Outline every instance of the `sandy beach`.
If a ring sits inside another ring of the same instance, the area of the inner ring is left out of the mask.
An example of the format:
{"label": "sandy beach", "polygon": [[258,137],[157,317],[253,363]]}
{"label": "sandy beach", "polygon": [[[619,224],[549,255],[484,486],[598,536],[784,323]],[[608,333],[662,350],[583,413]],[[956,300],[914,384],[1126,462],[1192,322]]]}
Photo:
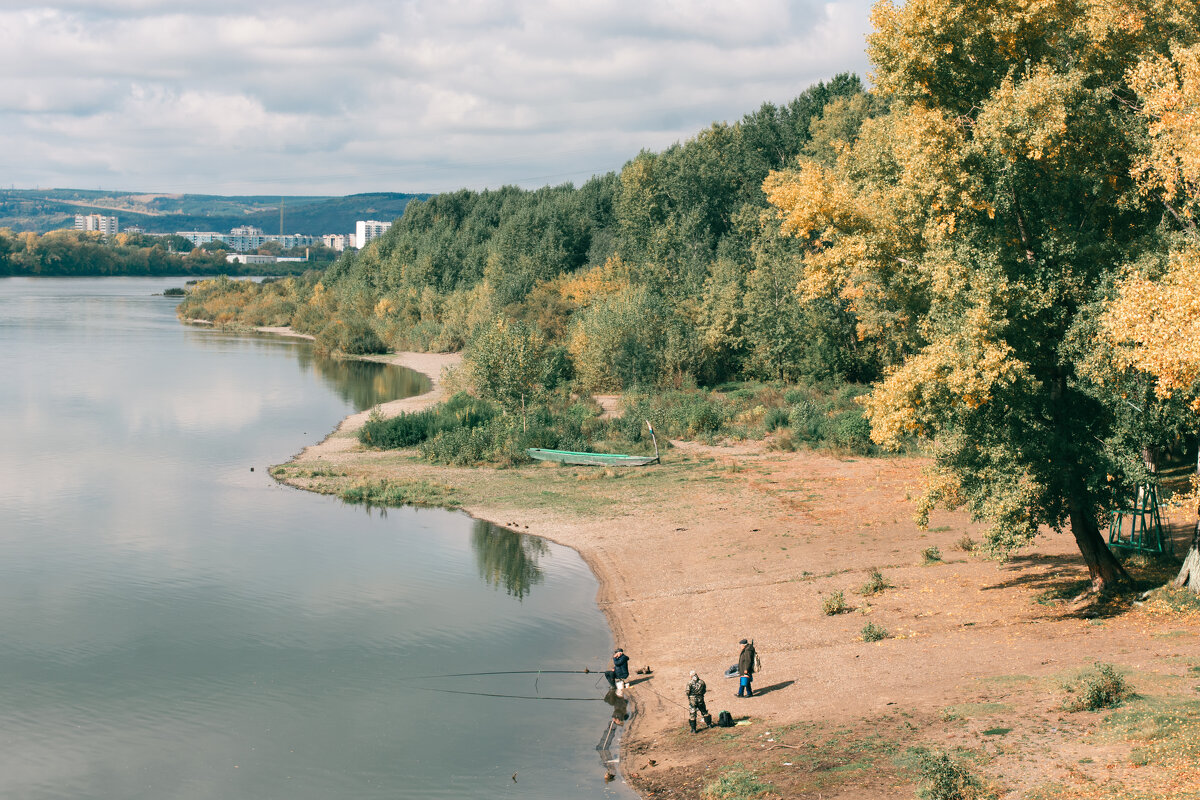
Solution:
{"label": "sandy beach", "polygon": [[[630,690],[639,710],[622,744],[622,777],[645,797],[694,798],[729,764],[743,764],[773,786],[767,797],[912,798],[915,776],[904,756],[912,747],[964,748],[989,754],[980,771],[1015,792],[1050,781],[1082,786],[1101,781],[1153,786],[1167,777],[1153,766],[1131,767],[1129,742],[1087,743],[1086,736],[1097,714],[1063,712],[1062,683],[1098,660],[1128,668],[1132,684],[1149,693],[1153,681],[1187,681],[1189,666],[1200,663],[1200,642],[1195,623],[1137,608],[1107,615],[1073,605],[1066,596],[1087,575],[1069,534],[1049,534],[1008,562],[991,561],[972,549],[982,530],[961,513],[936,513],[927,532],[911,520],[925,462],[914,458],[854,458],[814,452],[773,452],[762,442],[718,447],[675,441],[660,466],[624,470],[541,464],[513,469],[457,468],[428,464],[410,451],[366,451],[353,435],[369,414],[349,416],[330,436],[272,471],[283,483],[330,494],[355,481],[437,484],[472,516],[573,547],[600,580],[598,602],[635,668],[651,667],[651,678],[636,676]],[[442,398],[442,371],[459,363],[459,355],[400,353],[386,359],[430,376],[432,391],[380,407],[385,415],[427,407]],[[693,668],[707,681],[709,711],[729,710],[743,725],[689,733],[683,684]],[[742,637],[755,639],[763,663],[753,699],[736,698],[734,681],[721,676],[737,658]],[[822,602],[842,591],[846,613],[825,615]],[[877,569],[888,587],[871,595],[860,591]],[[861,640],[868,622],[888,632],[880,642]]]}

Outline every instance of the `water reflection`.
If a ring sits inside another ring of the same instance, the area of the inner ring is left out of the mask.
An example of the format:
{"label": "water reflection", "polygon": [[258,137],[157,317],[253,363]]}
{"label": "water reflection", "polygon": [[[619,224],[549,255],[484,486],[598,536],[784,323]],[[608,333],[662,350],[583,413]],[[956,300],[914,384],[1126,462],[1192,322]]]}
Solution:
{"label": "water reflection", "polygon": [[297,348],[297,360],[301,370],[313,368],[325,384],[334,390],[342,399],[360,409],[364,409],[398,398],[415,396],[429,391],[431,387],[429,379],[420,373],[409,369],[375,362],[352,359],[337,359],[315,353],[311,346],[303,345]]}
{"label": "water reflection", "polygon": [[189,326],[183,329],[188,343],[198,349],[220,351],[224,353],[248,350],[285,351],[295,356],[301,373],[313,372],[344,401],[351,404],[360,411],[391,400],[418,395],[430,391],[431,385],[428,377],[410,369],[374,361],[335,358],[317,353],[311,342],[298,338],[269,335],[253,336],[200,326]]}
{"label": "water reflection", "polygon": [[475,520],[470,543],[475,551],[480,574],[487,584],[498,589],[503,586],[507,594],[520,600],[530,593],[533,586],[541,584],[544,579],[543,571],[538,564],[539,558],[548,552],[548,546],[544,540],[496,526],[483,520]]}

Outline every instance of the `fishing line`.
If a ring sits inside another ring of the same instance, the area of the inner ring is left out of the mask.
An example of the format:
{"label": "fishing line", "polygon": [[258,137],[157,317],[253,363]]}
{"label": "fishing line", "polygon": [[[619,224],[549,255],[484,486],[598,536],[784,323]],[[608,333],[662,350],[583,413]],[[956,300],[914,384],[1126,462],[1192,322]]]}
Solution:
{"label": "fishing line", "polygon": [[411,680],[445,678],[506,675],[521,675],[532,674],[536,675],[547,674],[603,674],[595,670],[586,668],[578,670],[522,670],[464,673],[431,675],[411,676],[398,677],[397,680]]}
{"label": "fishing line", "polygon": [[645,688],[652,692],[661,699],[685,709],[689,709],[690,707],[669,698],[663,695],[651,686],[647,685]]}
{"label": "fishing line", "polygon": [[586,697],[563,697],[541,696],[529,696],[506,694],[477,692],[421,687],[424,691],[500,698],[519,699],[542,700],[583,701],[593,701],[604,702],[604,698]]}

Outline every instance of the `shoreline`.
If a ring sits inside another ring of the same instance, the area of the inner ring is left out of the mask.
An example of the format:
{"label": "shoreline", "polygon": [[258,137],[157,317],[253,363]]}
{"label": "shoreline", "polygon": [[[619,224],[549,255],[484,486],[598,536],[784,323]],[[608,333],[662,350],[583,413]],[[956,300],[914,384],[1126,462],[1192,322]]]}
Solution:
{"label": "shoreline", "polygon": [[[367,451],[353,435],[369,411],[344,419],[331,434],[271,471],[279,482],[329,495],[366,480],[403,486],[435,483],[455,492],[456,506],[473,517],[564,545],[578,552],[598,582],[596,602],[635,670],[650,665],[652,677],[636,675],[627,692],[638,711],[620,738],[620,775],[642,797],[694,798],[730,764],[752,764],[788,797],[910,798],[915,774],[890,755],[862,756],[863,742],[886,741],[885,754],[919,746],[980,748],[983,729],[1027,729],[1034,744],[997,752],[989,770],[1026,790],[1062,773],[1061,762],[1098,779],[1141,777],[1127,771],[1129,747],[1080,763],[1080,728],[1061,718],[1060,685],[1094,662],[1109,661],[1155,674],[1187,653],[1200,664],[1200,636],[1168,633],[1179,622],[1134,611],[1096,621],[1063,600],[1041,600],[1048,587],[1068,586],[1087,576],[1069,535],[1046,534],[1008,563],[986,560],[961,543],[980,540],[983,529],[963,513],[937,512],[924,532],[911,519],[925,461],[915,458],[842,458],[828,453],[771,451],[763,442],[724,446],[675,441],[659,467],[616,469],[541,464],[508,469],[431,465],[408,451]],[[707,681],[710,714],[728,709],[741,724],[726,731],[688,732],[683,687],[692,668]],[[381,360],[415,369],[431,377],[432,391],[388,405],[391,412],[424,408],[441,398],[441,370],[458,362],[458,355],[396,354]],[[722,678],[743,637],[755,639],[764,665],[752,699],[733,699],[733,683]],[[889,582],[885,591],[867,596],[858,590],[877,569]],[[822,601],[842,591],[850,613],[825,615]],[[882,641],[865,642],[859,632],[865,621],[888,630]],[[932,547],[941,553],[933,563],[921,558]],[[862,771],[831,767],[863,763]]]}

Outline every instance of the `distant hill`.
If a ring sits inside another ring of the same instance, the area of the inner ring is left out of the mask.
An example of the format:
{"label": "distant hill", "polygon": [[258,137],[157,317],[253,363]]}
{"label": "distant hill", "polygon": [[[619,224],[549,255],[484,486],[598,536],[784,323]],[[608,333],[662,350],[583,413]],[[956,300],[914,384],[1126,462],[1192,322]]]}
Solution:
{"label": "distant hill", "polygon": [[[118,216],[121,230],[131,225],[139,225],[149,233],[172,233],[185,230],[197,230],[227,232],[235,226],[254,225],[269,233],[280,233],[280,196],[228,196],[95,191],[70,189],[44,189],[40,190],[0,190],[0,228],[42,233],[52,230],[73,227],[75,214],[99,213]],[[284,233],[316,235],[353,232],[356,219],[393,220],[401,215],[410,199],[428,199],[428,194],[368,193],[345,196],[286,196],[282,198]]]}

